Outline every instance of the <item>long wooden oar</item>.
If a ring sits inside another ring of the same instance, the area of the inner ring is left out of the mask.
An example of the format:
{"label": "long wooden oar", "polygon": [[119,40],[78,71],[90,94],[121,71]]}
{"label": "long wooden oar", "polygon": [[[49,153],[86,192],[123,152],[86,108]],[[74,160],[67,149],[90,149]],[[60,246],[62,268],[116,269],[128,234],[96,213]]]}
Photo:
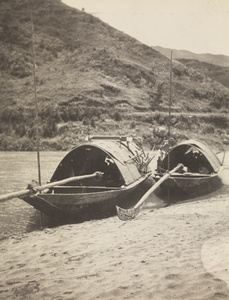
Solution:
{"label": "long wooden oar", "polygon": [[51,188],[55,186],[62,185],[63,185],[70,182],[90,178],[96,177],[101,178],[103,174],[103,173],[98,171],[96,172],[88,175],[78,176],[68,178],[58,181],[53,182],[40,186],[39,185],[35,186],[29,185],[26,189],[15,192],[10,193],[6,194],[0,196],[0,202],[2,202],[13,198],[17,198],[30,195],[30,194],[34,194],[34,193],[43,191],[43,190]]}
{"label": "long wooden oar", "polygon": [[132,208],[128,209],[124,209],[118,206],[116,206],[117,213],[120,220],[125,221],[133,219],[139,213],[141,208],[144,204],[145,202],[148,198],[161,184],[163,182],[168,178],[169,178],[171,174],[175,172],[182,167],[183,167],[183,164],[178,164],[175,168],[168,172],[158,181],[145,193],[136,205]]}

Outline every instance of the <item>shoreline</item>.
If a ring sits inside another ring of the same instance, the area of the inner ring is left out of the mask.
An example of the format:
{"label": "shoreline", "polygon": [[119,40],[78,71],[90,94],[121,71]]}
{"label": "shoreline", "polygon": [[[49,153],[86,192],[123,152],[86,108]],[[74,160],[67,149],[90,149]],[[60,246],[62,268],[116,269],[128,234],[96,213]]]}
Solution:
{"label": "shoreline", "polygon": [[82,300],[107,299],[153,299],[157,300],[172,299],[176,300],[185,299],[229,299],[229,262],[226,255],[229,251],[229,229],[228,225],[229,205],[227,193],[210,195],[199,200],[182,203],[155,210],[151,197],[140,213],[134,220],[126,222],[120,221],[117,216],[105,219],[51,228],[47,228],[42,231],[35,231],[16,237],[11,237],[0,242],[2,261],[0,271],[0,299],[77,299]]}

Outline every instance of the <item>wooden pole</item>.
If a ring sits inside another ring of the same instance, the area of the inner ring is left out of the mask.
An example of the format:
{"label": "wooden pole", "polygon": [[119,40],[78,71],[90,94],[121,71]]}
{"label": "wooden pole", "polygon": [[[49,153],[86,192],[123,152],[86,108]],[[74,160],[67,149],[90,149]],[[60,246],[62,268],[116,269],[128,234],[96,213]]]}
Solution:
{"label": "wooden pole", "polygon": [[[171,144],[170,140],[171,136],[171,113],[172,97],[172,52],[171,50],[170,65],[170,87],[169,104],[169,117],[168,134],[168,172],[170,169],[170,148]],[[167,198],[169,202],[170,196],[170,188],[168,187]]]}
{"label": "wooden pole", "polygon": [[56,186],[63,185],[70,182],[77,181],[84,179],[96,177],[101,178],[103,174],[102,172],[98,171],[92,174],[79,176],[78,176],[67,178],[62,180],[49,183],[42,186],[38,185],[39,186],[31,186],[31,188],[29,188],[15,192],[2,195],[0,195],[0,202],[1,202],[14,198],[19,198],[25,196],[27,196],[34,193],[43,191],[43,190],[51,188]]}
{"label": "wooden pole", "polygon": [[30,3],[31,22],[32,38],[32,43],[33,61],[33,70],[34,88],[35,106],[35,114],[36,132],[36,141],[37,155],[38,173],[38,180],[40,186],[41,184],[41,177],[40,158],[40,148],[39,129],[39,119],[38,102],[37,97],[36,78],[36,70],[35,51],[35,45],[34,28],[33,13],[32,4]]}
{"label": "wooden pole", "polygon": [[[171,51],[170,68],[170,87],[169,104],[169,115],[168,132],[168,147],[170,151],[170,146],[171,130],[171,112],[172,96],[172,51]],[[170,156],[168,151],[168,172],[170,169]]]}
{"label": "wooden pole", "polygon": [[[38,174],[38,180],[40,186],[41,184],[41,177],[40,158],[40,149],[39,130],[39,122],[38,103],[37,97],[36,80],[36,70],[35,51],[35,43],[34,30],[33,11],[32,4],[30,1],[30,7],[31,21],[32,39],[32,43],[33,63],[33,71],[34,87],[35,107],[35,113],[36,133],[36,142],[37,154]],[[43,220],[42,211],[40,214],[40,219],[41,227],[43,227]]]}

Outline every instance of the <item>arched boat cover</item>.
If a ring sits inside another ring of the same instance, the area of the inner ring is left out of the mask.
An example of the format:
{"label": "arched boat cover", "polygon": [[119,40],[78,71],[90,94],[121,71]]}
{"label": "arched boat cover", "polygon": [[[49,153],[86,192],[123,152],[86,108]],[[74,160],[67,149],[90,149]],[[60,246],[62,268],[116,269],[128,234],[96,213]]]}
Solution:
{"label": "arched boat cover", "polygon": [[198,140],[191,139],[182,142],[177,145],[176,145],[170,149],[170,153],[171,152],[179,147],[183,145],[187,145],[188,146],[197,148],[206,158],[212,167],[215,172],[217,172],[221,165],[221,164],[218,158],[214,152],[203,142]]}
{"label": "arched boat cover", "polygon": [[[62,160],[53,175],[50,181],[60,180],[67,177],[75,176],[75,174],[70,174],[65,170],[71,168],[71,165],[75,164],[74,168],[77,169],[79,164],[84,160],[86,160],[89,152],[90,152],[90,159],[98,162],[100,160],[102,161],[101,166],[107,157],[113,161],[117,167],[123,179],[123,184],[127,185],[135,181],[141,177],[140,172],[134,158],[137,152],[141,151],[134,143],[130,143],[128,148],[123,142],[117,141],[104,141],[100,140],[87,143],[79,146],[70,151]],[[103,171],[102,167],[98,169],[100,166],[97,162],[97,169],[92,171],[91,173],[95,171]]]}

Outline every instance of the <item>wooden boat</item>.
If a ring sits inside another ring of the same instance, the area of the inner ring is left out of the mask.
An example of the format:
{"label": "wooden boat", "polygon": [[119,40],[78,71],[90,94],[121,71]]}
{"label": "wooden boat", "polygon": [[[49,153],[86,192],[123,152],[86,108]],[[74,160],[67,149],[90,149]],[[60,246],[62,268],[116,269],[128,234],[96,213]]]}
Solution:
{"label": "wooden boat", "polygon": [[[45,214],[55,219],[64,219],[68,221],[81,221],[111,216],[116,213],[116,205],[128,203],[140,191],[145,192],[144,183],[151,173],[148,169],[148,164],[150,160],[134,143],[126,138],[98,138],[94,137],[90,141],[71,150],[62,160],[55,171],[50,181],[51,188],[41,193],[35,193],[20,197],[22,199]],[[55,182],[65,182],[72,178],[78,179],[62,185],[55,185]]]}
{"label": "wooden boat", "polygon": [[169,150],[163,159],[158,159],[157,169],[153,175],[154,180],[158,181],[167,171],[173,169],[176,165],[180,163],[184,165],[184,167],[179,169],[178,171],[174,173],[165,181],[161,185],[161,189],[166,192],[170,189],[170,194],[177,195],[177,194],[190,197],[194,197],[210,193],[218,189],[223,184],[220,178],[220,174],[223,168],[222,164],[215,153],[203,142],[196,140],[187,140],[176,145]]}

